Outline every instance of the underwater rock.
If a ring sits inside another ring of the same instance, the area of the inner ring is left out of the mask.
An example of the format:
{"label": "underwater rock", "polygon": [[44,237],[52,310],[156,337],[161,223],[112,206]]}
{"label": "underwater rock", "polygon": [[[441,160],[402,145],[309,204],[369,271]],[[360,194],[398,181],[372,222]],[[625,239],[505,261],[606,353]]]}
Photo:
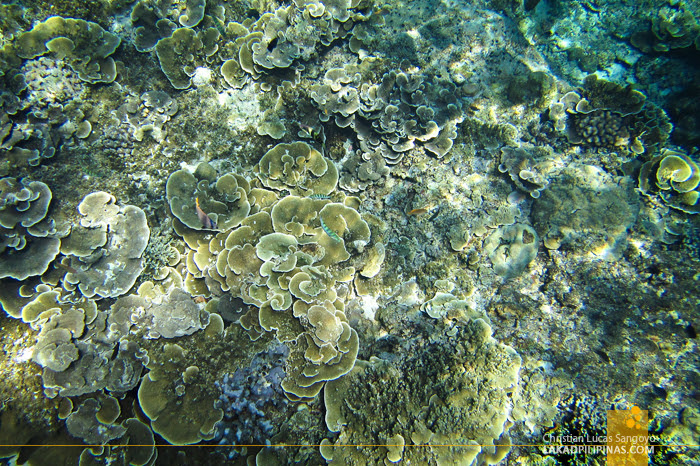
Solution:
{"label": "underwater rock", "polygon": [[[321,453],[329,464],[351,464],[370,461],[379,464],[388,461],[423,462],[427,460],[447,464],[471,464],[494,453],[504,441],[509,409],[509,396],[517,385],[521,359],[513,349],[498,342],[492,337],[490,327],[482,318],[457,318],[454,328],[442,335],[434,337],[440,341],[424,345],[414,353],[403,355],[400,360],[392,363],[376,358],[358,363],[351,373],[340,379],[327,383],[324,393],[327,428],[338,435],[333,440],[323,439]],[[342,444],[362,444],[363,450],[330,447]],[[409,441],[416,445],[426,445],[426,448],[402,448]]]}
{"label": "underwater rock", "polygon": [[533,224],[548,249],[557,249],[563,246],[571,250],[599,259],[610,260],[620,257],[626,246],[627,231],[635,222],[639,209],[639,200],[634,188],[627,178],[611,176],[596,167],[590,166],[570,165],[554,178],[541,197],[534,202],[531,215]]}

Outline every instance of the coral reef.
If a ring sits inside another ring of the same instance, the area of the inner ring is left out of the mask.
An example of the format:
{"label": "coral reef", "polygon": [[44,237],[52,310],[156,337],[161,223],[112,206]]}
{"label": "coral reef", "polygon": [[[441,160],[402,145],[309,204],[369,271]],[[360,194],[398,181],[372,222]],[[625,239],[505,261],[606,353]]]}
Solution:
{"label": "coral reef", "polygon": [[[508,449],[505,443],[508,409],[508,395],[516,386],[521,359],[513,349],[496,342],[491,335],[491,329],[487,322],[468,311],[455,316],[456,321],[439,343],[425,343],[411,355],[393,363],[375,358],[360,364],[346,377],[329,383],[324,393],[327,429],[338,433],[332,441],[324,440],[320,451],[329,464],[361,464],[369,458],[375,463],[407,461],[456,462],[462,464],[504,456]],[[343,444],[360,445],[357,449],[339,448]],[[402,447],[410,442],[416,445],[408,450]]]}
{"label": "coral reef", "polygon": [[114,81],[116,74],[116,66],[111,56],[120,44],[119,37],[105,30],[97,24],[80,19],[64,18],[56,15],[35,26],[30,31],[20,34],[14,42],[18,57],[32,59],[50,52],[67,61],[68,65],[76,72],[81,80],[91,83],[108,83]]}
{"label": "coral reef", "polygon": [[173,215],[190,229],[217,229],[226,230],[240,225],[241,221],[247,217],[251,208],[248,198],[250,191],[249,183],[245,178],[231,173],[218,177],[215,169],[206,163],[200,163],[192,174],[186,170],[180,170],[171,174],[166,185],[166,195]]}
{"label": "coral reef", "polygon": [[138,207],[130,205],[119,207],[114,196],[105,192],[95,192],[86,196],[77,208],[82,216],[79,225],[73,226],[70,233],[61,244],[61,252],[67,256],[69,271],[64,278],[66,286],[77,287],[84,296],[116,297],[128,292],[143,269],[142,255],[147,245],[150,231],[148,227],[144,211]]}
{"label": "coral reef", "polygon": [[700,213],[700,187],[700,169],[695,159],[685,153],[665,148],[656,156],[642,165],[639,176],[639,186],[644,194],[658,193],[667,205],[684,212],[692,214]]}
{"label": "coral reef", "polygon": [[[228,293],[255,307],[240,322],[256,340],[262,331],[273,332],[280,341],[291,345],[287,375],[281,386],[291,397],[312,398],[320,391],[325,381],[335,379],[351,370],[358,351],[357,333],[347,324],[343,311],[342,296],[338,290],[342,283],[353,281],[356,266],[363,262],[354,259],[351,266],[344,264],[354,255],[361,255],[370,240],[370,228],[354,208],[322,198],[289,195],[279,199],[275,193],[261,188],[249,189],[251,204],[243,217],[218,234],[190,230],[183,224],[179,231],[192,249],[187,253],[187,271],[186,285],[194,294],[217,295]],[[333,164],[304,143],[278,145],[261,158],[255,171],[263,184],[279,188],[290,186],[293,191],[311,194],[325,194],[334,190],[338,177]],[[195,188],[195,175],[180,175],[176,172],[169,180],[168,185],[174,184],[174,175],[187,177],[192,188],[181,190],[190,194]],[[209,186],[218,177],[213,172],[206,180],[201,180],[196,186]]]}
{"label": "coral reef", "polygon": [[[255,355],[250,365],[236,370],[233,374],[224,374],[223,378],[215,383],[222,393],[215,406],[224,409],[224,418],[216,426],[217,433],[214,439],[224,446],[265,444],[275,433],[289,403],[280,384],[285,375],[284,365],[289,352],[288,348],[278,342],[266,351]],[[233,449],[227,456],[231,459],[237,455]]]}
{"label": "coral reef", "polygon": [[20,281],[29,277],[43,274],[58,254],[61,236],[65,236],[65,232],[60,232],[51,218],[46,218],[52,195],[48,186],[42,182],[25,180],[18,181],[14,178],[9,177],[0,179],[0,255],[2,262],[0,269],[0,278],[10,277]]}
{"label": "coral reef", "polygon": [[389,165],[401,162],[402,154],[415,146],[416,142],[422,142],[426,150],[441,158],[449,151],[456,136],[455,126],[462,118],[461,104],[457,87],[453,82],[434,79],[418,74],[411,74],[393,70],[384,74],[375,84],[363,79],[363,69],[355,65],[346,65],[346,67],[332,69],[325,72],[323,84],[311,86],[311,97],[321,110],[320,120],[327,121],[332,115],[339,127],[351,126],[356,132],[365,160],[370,160],[372,152],[379,151]]}
{"label": "coral reef", "polygon": [[533,224],[548,249],[557,249],[565,245],[578,252],[609,260],[617,259],[623,253],[628,230],[635,222],[639,208],[639,201],[628,178],[615,178],[592,166],[569,166],[554,180],[534,204],[532,214]]}
{"label": "coral reef", "polygon": [[0,337],[0,457],[13,464],[473,464],[599,464],[600,453],[551,454],[546,435],[605,435],[605,409],[648,411],[648,431],[659,437],[649,458],[656,464],[698,464],[700,452],[680,445],[698,444],[698,305],[700,170],[698,166],[698,0],[624,2],[509,0],[444,1],[300,0],[221,2],[198,0],[107,1],[0,4],[0,304],[4,312]]}

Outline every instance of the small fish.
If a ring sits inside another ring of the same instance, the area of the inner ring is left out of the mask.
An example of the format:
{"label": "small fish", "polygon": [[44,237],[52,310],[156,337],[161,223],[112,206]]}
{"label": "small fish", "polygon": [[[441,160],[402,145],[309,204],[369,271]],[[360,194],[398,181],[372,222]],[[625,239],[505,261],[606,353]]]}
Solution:
{"label": "small fish", "polygon": [[325,233],[335,241],[337,242],[341,242],[342,238],[335,232],[326,225],[322,218],[320,220],[321,226]]}
{"label": "small fish", "polygon": [[301,137],[308,137],[321,144],[322,149],[321,150],[322,153],[325,153],[325,144],[326,140],[323,125],[318,130],[308,125],[302,123],[298,123],[301,130],[298,134]]}
{"label": "small fish", "polygon": [[216,222],[212,219],[201,209],[199,204],[198,197],[196,197],[195,202],[195,208],[198,218],[202,224],[204,228],[209,229],[217,229]]}
{"label": "small fish", "polygon": [[427,206],[425,207],[417,208],[413,209],[406,213],[410,216],[413,215],[419,215],[424,214],[429,212],[432,207],[431,206]]}
{"label": "small fish", "polygon": [[219,18],[215,15],[211,15],[211,16],[214,20],[215,26],[218,31],[221,35],[221,36],[225,36],[226,34],[226,28],[224,22]]}
{"label": "small fish", "polygon": [[302,131],[306,133],[306,136],[312,138],[316,139],[315,138],[318,133],[314,128],[308,125],[299,122],[299,126]]}
{"label": "small fish", "polygon": [[307,197],[311,198],[309,199],[320,200],[329,200],[330,198],[330,196],[325,194],[313,194]]}
{"label": "small fish", "polygon": [[79,274],[78,270],[77,270],[73,267],[69,265],[67,265],[61,262],[55,262],[54,264],[72,274],[77,275]]}

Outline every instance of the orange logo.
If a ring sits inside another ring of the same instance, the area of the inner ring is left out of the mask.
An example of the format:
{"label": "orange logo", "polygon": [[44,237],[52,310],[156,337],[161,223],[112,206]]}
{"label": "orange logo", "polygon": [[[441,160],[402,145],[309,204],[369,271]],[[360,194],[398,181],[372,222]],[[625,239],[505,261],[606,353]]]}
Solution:
{"label": "orange logo", "polygon": [[649,453],[653,447],[649,447],[648,424],[648,411],[635,406],[628,410],[607,410],[607,466],[648,466]]}

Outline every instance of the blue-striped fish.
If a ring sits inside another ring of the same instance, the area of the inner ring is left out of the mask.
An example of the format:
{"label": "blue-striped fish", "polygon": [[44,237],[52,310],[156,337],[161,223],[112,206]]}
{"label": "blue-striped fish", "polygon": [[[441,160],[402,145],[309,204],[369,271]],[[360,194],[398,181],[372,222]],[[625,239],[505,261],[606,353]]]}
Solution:
{"label": "blue-striped fish", "polygon": [[334,231],[328,227],[325,223],[322,218],[320,220],[321,226],[325,233],[335,241],[337,242],[341,242],[342,238]]}
{"label": "blue-striped fish", "polygon": [[330,198],[330,196],[326,194],[313,194],[307,197],[311,198],[309,199],[320,200],[329,200]]}

